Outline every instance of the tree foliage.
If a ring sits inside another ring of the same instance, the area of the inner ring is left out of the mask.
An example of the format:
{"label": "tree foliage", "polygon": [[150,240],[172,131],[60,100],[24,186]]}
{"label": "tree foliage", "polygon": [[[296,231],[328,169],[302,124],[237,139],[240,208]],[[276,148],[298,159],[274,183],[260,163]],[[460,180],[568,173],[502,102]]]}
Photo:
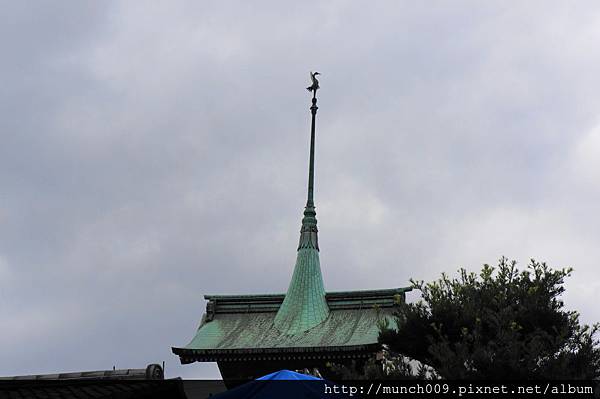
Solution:
{"label": "tree foliage", "polygon": [[[387,345],[392,352],[400,353],[433,369],[430,375],[451,379],[533,379],[537,378],[590,379],[600,377],[600,350],[595,336],[599,328],[597,324],[591,327],[580,325],[578,312],[566,311],[560,297],[564,290],[564,278],[570,276],[572,269],[553,270],[545,264],[532,260],[525,271],[517,271],[516,262],[501,258],[497,269],[486,264],[478,275],[461,269],[458,278],[449,279],[444,273],[439,280],[426,284],[422,281],[411,280],[413,287],[421,292],[422,299],[416,303],[402,304],[401,310],[396,316],[398,329],[383,326],[380,336],[380,342]],[[406,371],[398,374],[405,377]]]}
{"label": "tree foliage", "polygon": [[415,303],[401,303],[400,311],[395,315],[397,328],[382,323],[379,340],[386,348],[383,361],[369,361],[359,374],[346,369],[346,376],[354,378],[431,378],[460,379],[592,379],[600,377],[600,349],[596,335],[600,326],[580,325],[578,312],[566,311],[560,297],[564,290],[564,278],[570,276],[572,269],[553,270],[545,264],[532,260],[525,271],[518,271],[516,262],[501,258],[497,268],[485,264],[479,275],[460,269],[458,278],[451,279],[443,273],[439,280],[429,283],[411,280],[412,286],[421,292],[422,299]]}

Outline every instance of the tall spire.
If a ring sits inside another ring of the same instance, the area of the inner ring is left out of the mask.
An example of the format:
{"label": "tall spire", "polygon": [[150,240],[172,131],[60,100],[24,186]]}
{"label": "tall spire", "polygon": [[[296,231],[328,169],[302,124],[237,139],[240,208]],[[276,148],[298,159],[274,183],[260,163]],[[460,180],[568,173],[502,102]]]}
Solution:
{"label": "tall spire", "polygon": [[313,95],[310,109],[312,115],[309,166],[308,195],[301,227],[296,263],[291,281],[284,300],[274,320],[275,326],[281,331],[291,336],[308,330],[324,321],[329,316],[329,310],[325,296],[325,291],[320,267],[317,222],[313,196],[314,188],[315,123],[317,110],[317,102],[316,93],[319,88],[319,83],[316,77],[320,73],[316,72],[311,74],[312,85],[307,88]]}
{"label": "tall spire", "polygon": [[305,248],[313,248],[319,251],[318,240],[318,234],[316,215],[313,196],[314,190],[314,164],[315,142],[315,128],[316,114],[318,109],[317,104],[316,92],[319,86],[315,76],[316,72],[310,76],[313,80],[313,86],[306,88],[313,92],[312,105],[310,108],[312,116],[311,123],[311,136],[310,147],[309,168],[308,191],[307,201],[302,222],[301,234],[298,249]]}

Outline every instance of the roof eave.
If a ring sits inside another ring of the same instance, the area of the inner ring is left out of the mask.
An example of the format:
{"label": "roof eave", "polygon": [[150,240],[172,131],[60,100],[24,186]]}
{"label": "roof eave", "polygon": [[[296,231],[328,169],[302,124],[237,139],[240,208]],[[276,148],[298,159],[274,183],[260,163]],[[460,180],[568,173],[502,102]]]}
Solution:
{"label": "roof eave", "polygon": [[172,352],[180,357],[182,364],[191,363],[197,361],[203,362],[222,361],[270,360],[279,359],[304,359],[308,358],[329,359],[354,358],[362,358],[367,357],[381,349],[381,344],[377,343],[369,344],[341,346],[311,347],[293,347],[271,348],[249,348],[227,349],[198,349],[180,348],[172,347]]}

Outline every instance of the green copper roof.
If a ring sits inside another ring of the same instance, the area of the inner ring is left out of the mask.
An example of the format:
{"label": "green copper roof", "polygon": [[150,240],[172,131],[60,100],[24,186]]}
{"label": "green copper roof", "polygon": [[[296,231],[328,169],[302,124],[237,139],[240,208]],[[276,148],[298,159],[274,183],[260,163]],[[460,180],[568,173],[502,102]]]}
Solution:
{"label": "green copper roof", "polygon": [[302,248],[298,250],[295,269],[285,298],[274,320],[275,327],[283,334],[292,335],[306,331],[324,321],[329,316],[329,310],[325,296],[325,292],[320,267],[318,250],[312,248]]}
{"label": "green copper roof", "polygon": [[374,308],[368,309],[352,309],[332,311],[326,321],[307,331],[292,335],[283,335],[274,325],[274,314],[269,312],[261,313],[235,314],[225,314],[219,315],[213,320],[202,325],[193,339],[185,348],[190,349],[243,349],[262,348],[347,346],[371,344],[377,343],[379,331],[377,320],[381,317],[390,315],[390,310],[378,311]]}
{"label": "green copper roof", "polygon": [[377,344],[379,330],[378,321],[386,317],[392,324],[394,320],[391,316],[410,288],[396,288],[394,289],[326,293],[325,297],[328,303],[329,315],[325,321],[305,331],[290,335],[281,333],[274,323],[284,299],[284,295],[205,296],[209,301],[206,314],[203,318],[195,336],[190,343],[183,348],[173,348],[173,352],[184,357],[203,356],[208,359],[221,353],[238,352],[242,354],[250,351],[295,348],[294,350],[312,350],[316,348],[346,348]]}

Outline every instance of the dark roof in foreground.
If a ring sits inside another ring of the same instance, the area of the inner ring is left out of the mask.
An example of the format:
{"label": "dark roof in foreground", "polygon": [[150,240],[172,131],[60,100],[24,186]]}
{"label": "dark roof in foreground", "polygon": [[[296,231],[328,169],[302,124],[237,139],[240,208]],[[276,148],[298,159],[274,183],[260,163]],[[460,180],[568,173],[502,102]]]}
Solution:
{"label": "dark roof in foreground", "polygon": [[86,371],[70,372],[47,374],[14,376],[6,377],[0,377],[0,381],[13,381],[24,380],[28,381],[63,380],[84,380],[88,379],[93,380],[164,380],[164,370],[159,364],[149,364],[146,368],[132,369],[116,369],[108,370]]}
{"label": "dark roof in foreground", "polygon": [[[79,399],[118,398],[186,398],[182,380],[178,379],[164,380],[163,368],[157,364],[150,364],[146,368],[90,371],[4,377],[0,377],[0,398],[8,397],[17,399],[42,398],[75,398]],[[217,388],[211,392],[220,392]]]}
{"label": "dark roof in foreground", "polygon": [[[185,399],[187,397],[183,381],[179,379],[163,380],[109,380],[105,379],[101,380],[90,379],[76,380],[6,380],[0,381],[0,397],[4,398],[27,399],[53,398],[89,399],[109,398],[113,399],[118,398],[127,399],[142,398],[146,399],[179,398]],[[213,392],[223,391],[214,389]]]}

